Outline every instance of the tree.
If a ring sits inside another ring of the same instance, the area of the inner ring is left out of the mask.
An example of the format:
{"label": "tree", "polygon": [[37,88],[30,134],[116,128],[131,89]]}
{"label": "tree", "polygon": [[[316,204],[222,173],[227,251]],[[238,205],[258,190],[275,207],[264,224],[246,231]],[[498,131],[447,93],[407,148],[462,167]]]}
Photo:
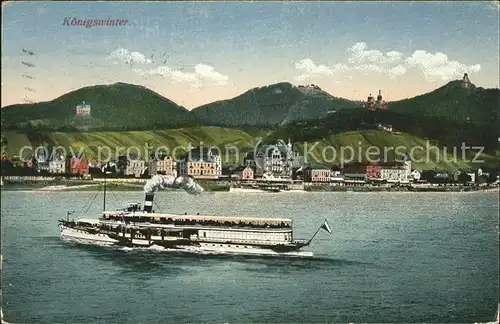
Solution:
{"label": "tree", "polygon": [[4,137],[3,135],[1,136],[0,145],[3,147],[8,145],[8,141],[7,141],[6,137]]}
{"label": "tree", "polygon": [[458,175],[457,180],[457,182],[465,184],[471,181],[472,181],[472,179],[470,175],[464,172],[462,172]]}
{"label": "tree", "polygon": [[498,173],[496,172],[490,172],[487,182],[490,183],[492,183],[496,181],[497,179],[497,177]]}
{"label": "tree", "polygon": [[424,180],[428,182],[435,182],[435,177],[437,173],[436,171],[432,170],[424,170],[421,174],[421,180]]}
{"label": "tree", "polygon": [[483,184],[487,182],[487,178],[483,175],[481,175],[477,177],[476,182],[476,183],[481,184]]}

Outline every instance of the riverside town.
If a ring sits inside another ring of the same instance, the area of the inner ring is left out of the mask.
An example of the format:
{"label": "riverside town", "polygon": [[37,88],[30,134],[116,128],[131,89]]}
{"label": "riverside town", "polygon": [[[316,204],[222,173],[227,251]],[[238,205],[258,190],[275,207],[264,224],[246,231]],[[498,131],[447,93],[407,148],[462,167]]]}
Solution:
{"label": "riverside town", "polygon": [[[138,148],[130,150],[125,154],[106,159],[88,159],[83,152],[76,153],[70,148],[71,154],[66,153],[65,147],[41,147],[20,152],[23,157],[2,155],[2,183],[45,182],[68,182],[75,181],[81,184],[83,180],[91,180],[102,181],[106,170],[108,179],[117,184],[121,182],[141,183],[155,175],[187,176],[210,183],[213,190],[256,189],[273,191],[290,190],[422,190],[455,190],[459,191],[490,188],[499,185],[497,170],[484,170],[480,167],[458,169],[453,172],[437,169],[425,169],[412,164],[412,158],[421,164],[421,159],[405,152],[403,148],[385,150],[384,158],[380,160],[373,150],[371,156],[360,156],[356,160],[354,149],[347,150],[341,149],[340,164],[330,164],[311,162],[311,158],[300,154],[290,141],[279,140],[268,144],[261,143],[252,150],[241,154],[244,159],[238,164],[240,153],[236,147],[226,148],[224,154],[219,147],[188,146],[188,150],[179,147],[172,150],[173,154],[168,154],[169,150],[165,147],[154,150],[153,146],[146,145],[146,152],[153,151],[146,159],[130,152],[141,152]],[[443,160],[459,162],[460,156],[450,157],[444,151]],[[390,150],[401,155],[390,161],[387,154]],[[439,161],[439,154],[435,154],[435,161]],[[462,159],[467,153],[462,151]]]}

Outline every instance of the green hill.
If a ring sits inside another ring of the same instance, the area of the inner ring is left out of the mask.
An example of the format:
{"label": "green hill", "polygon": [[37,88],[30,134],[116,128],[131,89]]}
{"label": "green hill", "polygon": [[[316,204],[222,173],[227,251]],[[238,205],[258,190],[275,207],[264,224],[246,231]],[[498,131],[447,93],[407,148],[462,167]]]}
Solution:
{"label": "green hill", "polygon": [[[71,92],[51,101],[32,104],[24,104],[8,106],[1,109],[2,125],[4,129],[15,129],[29,132],[34,129],[47,131],[94,130],[146,130],[185,127],[199,125],[210,125],[224,127],[241,127],[245,126],[268,127],[277,127],[304,121],[315,121],[322,118],[327,119],[334,115],[353,113],[352,119],[356,120],[358,113],[355,109],[362,107],[363,103],[335,97],[322,90],[317,85],[297,86],[284,82],[250,90],[234,98],[207,104],[189,111],[166,98],[142,86],[120,83],[87,87]],[[457,79],[429,93],[412,98],[388,103],[389,112],[395,112],[407,119],[402,122],[409,125],[414,119],[432,123],[433,119],[446,121],[451,125],[473,125],[473,127],[484,127],[489,131],[495,128],[498,123],[500,89],[477,88],[472,84],[467,88],[461,87],[461,82]],[[91,117],[75,117],[76,106],[84,101],[91,105]],[[435,137],[435,134],[417,133],[422,136]]]}
{"label": "green hill", "polygon": [[290,137],[302,141],[317,140],[346,131],[374,129],[379,124],[390,124],[394,129],[421,137],[439,141],[444,145],[451,146],[471,145],[484,147],[487,152],[494,152],[498,147],[498,139],[500,135],[499,119],[500,111],[500,90],[478,88],[471,84],[466,88],[461,86],[460,80],[450,82],[432,92],[412,98],[388,103],[388,111],[379,111],[371,112],[364,108],[358,108],[346,110],[340,110],[323,118],[313,120],[292,122],[277,130],[273,136]]}
{"label": "green hill", "polygon": [[482,164],[473,162],[477,150],[466,151],[466,157],[464,161],[460,150],[456,155],[456,160],[453,155],[453,150],[445,149],[441,142],[429,141],[421,137],[405,133],[392,133],[376,130],[342,132],[334,135],[329,135],[317,141],[298,142],[295,147],[303,155],[307,156],[309,163],[317,163],[338,164],[354,161],[364,162],[377,160],[384,161],[400,161],[405,152],[409,154],[412,160],[412,167],[421,170],[428,170],[432,169],[453,171],[459,169],[476,169],[480,167],[490,170],[495,170],[498,163],[498,157],[493,153],[484,153],[475,160],[483,160]]}
{"label": "green hill", "polygon": [[443,145],[452,146],[461,146],[463,142],[468,146],[472,145],[484,147],[487,152],[494,152],[498,147],[499,128],[494,124],[479,125],[466,122],[457,122],[444,117],[429,117],[425,115],[390,111],[373,113],[363,109],[354,109],[348,112],[339,112],[328,117],[311,121],[304,121],[292,123],[274,131],[272,136],[286,138],[290,137],[295,140],[304,141],[319,140],[343,132],[349,131],[377,129],[378,124],[391,124],[394,130],[409,133],[424,138],[440,141]]}
{"label": "green hill", "polygon": [[[2,127],[9,129],[29,129],[34,127],[48,130],[53,129],[58,130],[72,128],[83,128],[130,129],[152,129],[156,127],[175,127],[192,121],[192,116],[188,110],[163,97],[151,90],[141,86],[123,83],[116,83],[111,85],[99,85],[86,87],[73,91],[51,101],[32,104],[20,104],[3,107],[1,111]],[[76,116],[76,106],[83,102],[91,105],[91,117]]]}
{"label": "green hill", "polygon": [[500,111],[500,89],[486,89],[470,84],[467,88],[461,87],[461,80],[455,80],[431,92],[413,98],[392,102],[388,104],[388,108],[392,111],[415,115],[423,115],[429,117],[445,118],[456,123],[468,123],[481,126],[498,125],[499,121],[498,119]]}
{"label": "green hill", "polygon": [[241,95],[231,99],[210,103],[191,110],[193,115],[200,121],[206,124],[228,127],[239,127],[244,125],[273,126],[284,124],[297,120],[305,120],[323,117],[333,110],[350,109],[360,106],[360,103],[332,96],[315,85],[297,87],[287,82],[283,82],[249,90]]}
{"label": "green hill", "polygon": [[[151,152],[157,149],[165,150],[169,153],[178,155],[184,153],[188,148],[189,143],[193,147],[200,145],[204,147],[216,146],[222,149],[227,145],[237,147],[240,151],[239,158],[254,146],[261,137],[267,135],[267,131],[259,131],[253,130],[251,135],[242,130],[205,126],[204,127],[169,129],[170,130],[113,132],[108,131],[78,132],[42,132],[22,133],[15,131],[7,131],[2,133],[2,151],[8,154],[8,156],[21,155],[20,152],[23,147],[30,147],[35,148],[39,146],[50,147],[61,146],[69,150],[71,146],[76,153],[82,149],[86,156],[91,159],[99,157],[99,148],[101,148],[102,158],[109,158],[108,153],[115,157],[117,153],[124,154],[128,148],[130,154],[138,154],[142,159],[146,155],[145,150],[149,147]],[[25,148],[23,157],[30,156],[31,150]],[[234,160],[235,154],[228,150],[231,154],[230,159]]]}
{"label": "green hill", "polygon": [[[297,87],[287,83],[280,83],[250,90],[235,98],[208,104],[195,109],[191,112],[145,87],[121,83],[88,87],[71,92],[51,101],[28,105],[12,105],[1,109],[2,125],[2,146],[10,156],[19,154],[20,147],[42,145],[83,147],[90,158],[96,157],[98,146],[143,148],[147,143],[151,146],[186,146],[189,141],[195,146],[201,142],[209,146],[233,145],[240,148],[240,152],[251,149],[259,138],[271,141],[291,138],[293,142],[310,143],[319,142],[319,149],[330,145],[336,149],[345,145],[356,148],[361,140],[361,150],[373,144],[379,147],[389,147],[401,143],[410,149],[427,141],[451,149],[460,148],[462,144],[484,147],[489,163],[498,163],[493,158],[498,150],[500,101],[500,89],[484,89],[471,84],[466,88],[462,87],[460,81],[453,81],[431,92],[412,98],[388,103],[388,111],[369,112],[361,103],[334,97],[314,85]],[[91,117],[75,117],[75,107],[84,101],[91,105]],[[390,124],[399,134],[375,131],[378,124]],[[445,162],[439,162],[438,167],[455,168],[461,165]],[[433,167],[432,162],[426,162],[425,167]],[[203,124],[220,127],[199,126]]]}
{"label": "green hill", "polygon": [[[53,146],[72,147],[75,153],[83,149],[87,158],[96,159],[99,155],[99,147],[101,147],[101,158],[108,158],[108,152],[114,156],[118,153],[123,154],[128,148],[130,154],[138,154],[143,158],[146,154],[146,147],[150,147],[149,154],[156,149],[166,150],[177,157],[188,149],[188,145],[194,146],[201,145],[207,148],[213,146],[221,148],[223,155],[223,163],[237,163],[242,164],[244,153],[253,150],[260,140],[279,139],[288,139],[267,131],[260,131],[253,129],[249,132],[234,129],[205,126],[204,127],[172,129],[168,130],[147,131],[111,132],[37,132],[28,134],[12,131],[2,132],[2,150],[10,156],[19,155],[22,147]],[[323,138],[304,140],[295,139],[294,148],[303,154],[307,151],[307,161],[331,165],[341,163],[341,153],[344,149],[344,163],[351,159],[364,161],[370,146],[370,158],[377,158],[374,147],[379,148],[382,160],[393,161],[400,158],[404,152],[410,152],[412,148],[419,147],[425,148],[428,142],[424,138],[406,133],[397,134],[374,130],[364,130],[362,131],[351,131],[328,135]],[[458,168],[493,168],[497,161],[492,153],[480,156],[486,163],[478,164],[462,161],[460,152],[458,161],[452,161],[449,150],[445,160],[443,145],[436,141],[428,143],[439,148],[429,150],[429,160],[424,151],[416,149],[412,157],[422,162],[414,161],[413,167],[421,169],[439,169],[454,170]],[[24,149],[24,157],[30,156],[31,150]],[[237,147],[238,155],[234,149],[224,150],[226,146]],[[470,151],[466,158],[472,159],[475,151]],[[384,158],[384,148],[388,152]],[[348,148],[352,148],[352,156]],[[334,159],[333,150],[336,155]],[[401,147],[396,151],[397,146]]]}

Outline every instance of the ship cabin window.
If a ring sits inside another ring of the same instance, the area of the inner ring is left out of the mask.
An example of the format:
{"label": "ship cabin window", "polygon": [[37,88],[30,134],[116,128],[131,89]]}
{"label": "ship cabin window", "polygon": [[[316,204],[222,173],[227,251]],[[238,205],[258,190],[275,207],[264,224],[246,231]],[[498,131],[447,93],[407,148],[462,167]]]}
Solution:
{"label": "ship cabin window", "polygon": [[169,218],[161,217],[159,223],[164,224],[174,224],[174,222],[172,218]]}
{"label": "ship cabin window", "polygon": [[206,238],[206,232],[203,232],[203,237]]}
{"label": "ship cabin window", "polygon": [[76,225],[83,227],[92,227],[96,225],[95,223],[87,221],[76,221]]}
{"label": "ship cabin window", "polygon": [[[258,228],[291,228],[291,221],[285,221],[269,219],[265,219],[257,221],[245,221],[228,219],[224,219],[198,218],[191,219],[187,217],[171,218],[167,218],[161,217],[158,223],[165,224],[173,224],[179,226],[214,226],[235,227]],[[141,219],[150,219],[149,217],[137,217]],[[155,222],[155,219],[151,219],[152,222]]]}
{"label": "ship cabin window", "polygon": [[141,209],[141,205],[138,203],[130,203],[128,204],[127,205],[127,211],[132,212],[133,212],[137,211]]}
{"label": "ship cabin window", "polygon": [[[150,217],[146,217],[142,216],[140,217],[135,216],[131,217],[127,217],[126,221],[127,220],[129,222],[135,222],[133,223],[140,222],[154,222],[154,218]],[[121,218],[120,216],[119,218]]]}

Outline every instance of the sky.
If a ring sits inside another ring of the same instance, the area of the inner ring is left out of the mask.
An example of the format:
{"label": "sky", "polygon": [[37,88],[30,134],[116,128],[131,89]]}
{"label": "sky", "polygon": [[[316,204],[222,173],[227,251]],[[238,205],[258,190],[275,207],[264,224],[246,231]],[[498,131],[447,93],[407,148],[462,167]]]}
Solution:
{"label": "sky", "polygon": [[[297,85],[315,84],[335,96],[355,100],[365,100],[370,93],[376,94],[379,88],[387,101],[413,97],[433,90],[468,73],[472,83],[487,88],[499,88],[499,2],[224,2],[15,2],[2,4],[2,107],[15,103],[47,101],[85,86],[123,82],[145,86],[189,109],[215,101],[232,98],[250,89],[284,81]],[[121,26],[93,26],[71,25],[84,20],[124,20]],[[23,53],[23,48],[34,54]]]}

